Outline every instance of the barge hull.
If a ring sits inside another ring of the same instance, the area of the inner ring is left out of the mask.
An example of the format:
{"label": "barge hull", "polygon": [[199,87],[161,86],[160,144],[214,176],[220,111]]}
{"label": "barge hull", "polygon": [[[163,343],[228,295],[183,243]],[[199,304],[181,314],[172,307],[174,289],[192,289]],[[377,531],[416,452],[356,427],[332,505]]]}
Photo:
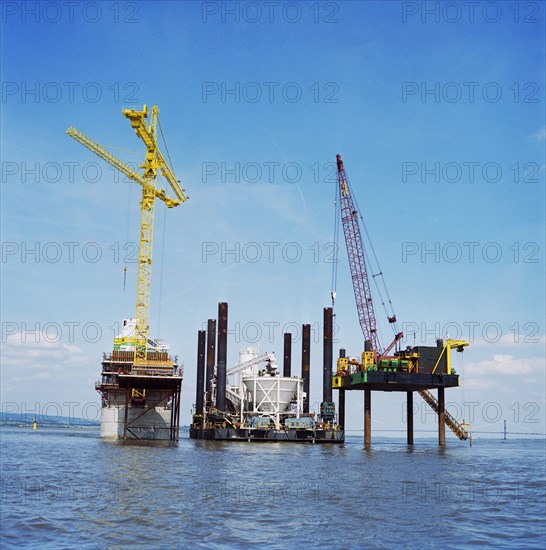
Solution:
{"label": "barge hull", "polygon": [[271,442],[323,443],[344,443],[344,430],[300,430],[296,429],[280,430],[255,430],[239,428],[198,428],[192,427],[190,430],[190,438],[217,441]]}

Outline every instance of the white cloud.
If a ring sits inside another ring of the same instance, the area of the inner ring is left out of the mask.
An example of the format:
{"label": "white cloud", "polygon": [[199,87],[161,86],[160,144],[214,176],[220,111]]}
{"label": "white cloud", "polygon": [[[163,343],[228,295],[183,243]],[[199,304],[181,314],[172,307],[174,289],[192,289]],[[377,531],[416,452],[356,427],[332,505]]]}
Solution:
{"label": "white cloud", "polygon": [[[46,339],[40,334],[37,338],[35,333],[19,332],[8,336],[2,347],[2,376],[9,375],[23,379],[33,377],[45,379],[49,377],[52,371],[62,371],[66,369],[72,369],[83,366],[87,363],[88,359],[80,348],[75,345]],[[29,371],[33,372],[29,376]]]}
{"label": "white cloud", "polygon": [[532,335],[527,332],[520,331],[519,333],[508,332],[508,333],[502,335],[498,341],[486,340],[482,337],[478,337],[475,341],[471,343],[472,348],[490,348],[491,346],[507,348],[528,349],[532,346],[539,346],[543,349],[546,344],[546,335]]}
{"label": "white cloud", "polygon": [[495,354],[490,358],[480,361],[466,363],[463,369],[456,369],[461,376],[461,384],[465,391],[469,391],[479,398],[487,395],[492,399],[498,399],[500,395],[510,395],[512,400],[517,395],[534,395],[533,399],[537,399],[537,395],[544,397],[544,389],[546,369],[546,360],[544,356],[522,358],[509,354]]}
{"label": "white cloud", "polygon": [[464,385],[465,389],[470,390],[479,390],[477,391],[486,390],[490,390],[498,385],[490,380],[475,378],[468,377],[463,380]]}
{"label": "white cloud", "polygon": [[465,368],[468,375],[474,377],[481,375],[489,376],[493,375],[522,375],[539,374],[545,372],[545,357],[516,358],[512,355],[506,354],[495,354],[493,358],[473,363],[469,363]]}
{"label": "white cloud", "polygon": [[543,126],[538,129],[529,136],[532,140],[540,142],[546,140],[546,126]]}

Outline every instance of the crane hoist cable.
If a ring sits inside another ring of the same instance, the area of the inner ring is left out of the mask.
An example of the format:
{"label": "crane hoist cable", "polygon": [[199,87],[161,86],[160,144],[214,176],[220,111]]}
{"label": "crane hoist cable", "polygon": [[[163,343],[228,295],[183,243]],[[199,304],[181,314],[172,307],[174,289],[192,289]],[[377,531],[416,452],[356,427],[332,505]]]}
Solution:
{"label": "crane hoist cable", "polygon": [[[130,220],[131,215],[132,193],[132,186],[128,186],[128,202],[126,212],[125,240],[118,250],[121,257],[123,253],[123,291],[125,291],[126,287],[128,268],[127,255],[124,251],[129,242]],[[102,145],[106,151],[114,150],[130,154],[137,156],[141,156],[141,153],[140,153],[111,145]],[[129,166],[132,163],[128,163]]]}
{"label": "crane hoist cable", "polygon": [[[366,238],[366,246],[364,246],[364,254],[367,265],[370,266],[371,276],[378,296],[381,302],[384,311],[388,319],[396,318],[391,298],[389,294],[384,275],[371,238],[369,233],[356,196],[353,192],[353,188],[347,175],[346,176],[347,184],[352,195],[359,219]],[[395,322],[391,323],[394,335],[399,332]],[[385,293],[390,309],[388,308],[384,297]],[[381,327],[377,326],[379,332]],[[378,280],[382,282],[380,286]],[[370,250],[372,255],[367,252]]]}
{"label": "crane hoist cable", "polygon": [[[122,246],[118,249],[120,256],[123,254],[123,291],[127,290],[126,289],[127,275],[128,270],[127,259],[127,254],[123,253],[122,250],[124,251],[129,241],[130,218],[131,214],[132,194],[132,186],[128,186],[128,202],[126,212],[127,212],[126,219],[126,223],[125,240]],[[142,154],[140,153],[111,145],[103,145],[104,149],[108,151],[114,150],[138,156]]]}
{"label": "crane hoist cable", "polygon": [[338,207],[339,189],[336,181],[335,189],[334,204],[334,228],[333,232],[334,254],[332,265],[331,294],[332,308],[334,308],[337,291],[337,278],[339,258],[339,238],[340,216]]}
{"label": "crane hoist cable", "polygon": [[173,164],[170,155],[165,138],[163,133],[161,124],[159,116],[158,116],[157,120],[164,147],[167,154],[167,156],[169,160],[169,165],[172,171],[174,172]]}
{"label": "crane hoist cable", "polygon": [[113,149],[118,151],[123,152],[137,156],[141,156],[141,153],[136,152],[110,145],[103,145],[104,148],[108,150]]}
{"label": "crane hoist cable", "polygon": [[[158,312],[158,334],[161,334],[162,297],[163,287],[163,273],[165,244],[166,224],[166,212],[163,210],[163,225],[160,245],[161,249],[159,272],[159,279]],[[158,126],[162,140],[167,156],[171,170],[174,172],[174,169],[172,161],[164,135],[161,124],[160,118],[158,115],[157,120]]]}
{"label": "crane hoist cable", "polygon": [[[372,269],[372,278],[373,280],[384,310],[395,335],[399,332],[396,320],[396,316],[393,305],[379,261],[373,243],[371,239],[359,205],[356,196],[352,195],[364,233],[366,236],[368,246],[366,246],[364,252],[366,256],[366,260]],[[377,281],[377,277],[381,281],[383,289],[389,305],[390,309],[386,305],[379,283]],[[372,262],[368,253],[368,248],[372,253],[373,262]],[[346,179],[350,188],[349,178]],[[394,322],[390,320],[394,318]]]}
{"label": "crane hoist cable", "polygon": [[[126,221],[125,234],[125,240],[123,246],[123,251],[127,245],[129,241],[130,228],[131,216],[132,194],[132,190],[133,186],[129,184],[127,195]],[[123,290],[126,291],[126,283],[128,267],[127,262],[127,256],[124,252],[123,259],[124,268],[123,273],[124,273],[123,284]]]}
{"label": "crane hoist cable", "polygon": [[157,333],[161,335],[161,325],[162,303],[163,284],[164,262],[165,243],[166,227],[166,218],[167,218],[165,209],[163,209],[163,221],[161,238],[160,243],[161,254],[160,254],[159,277],[159,283],[158,306],[158,312]]}

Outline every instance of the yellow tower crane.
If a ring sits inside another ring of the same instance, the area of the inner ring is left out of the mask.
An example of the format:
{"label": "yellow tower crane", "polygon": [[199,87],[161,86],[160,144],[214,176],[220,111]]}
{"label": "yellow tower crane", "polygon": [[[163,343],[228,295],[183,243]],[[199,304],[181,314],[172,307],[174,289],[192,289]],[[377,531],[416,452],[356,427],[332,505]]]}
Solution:
{"label": "yellow tower crane", "polygon": [[[155,199],[159,198],[170,208],[175,207],[186,201],[188,198],[170,167],[165,160],[157,145],[157,131],[159,108],[155,105],[151,108],[151,121],[147,125],[145,121],[148,117],[148,106],[144,105],[142,110],[123,109],[123,115],[130,120],[136,134],[146,145],[146,158],[140,165],[143,171],[142,175],[114,156],[102,146],[72,126],[67,129],[66,133],[103,159],[142,187],[140,235],[137,286],[136,310],[135,351],[134,365],[138,368],[147,366],[147,351],[148,345],[150,300]],[[175,197],[170,197],[164,189],[157,187],[156,182],[158,170],[165,177]]]}

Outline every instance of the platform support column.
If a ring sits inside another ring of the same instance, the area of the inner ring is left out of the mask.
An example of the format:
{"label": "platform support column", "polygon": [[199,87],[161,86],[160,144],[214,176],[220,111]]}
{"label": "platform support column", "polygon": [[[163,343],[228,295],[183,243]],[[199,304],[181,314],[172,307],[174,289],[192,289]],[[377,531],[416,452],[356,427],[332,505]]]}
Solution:
{"label": "platform support column", "polygon": [[128,386],[126,389],[125,400],[124,422],[124,431],[123,440],[127,439],[128,416],[129,395],[130,390]]}
{"label": "platform support column", "polygon": [[174,408],[175,398],[175,391],[173,391],[171,395],[171,403],[170,420],[169,439],[170,441],[174,441],[174,414],[175,406]]}
{"label": "platform support column", "polygon": [[207,397],[206,408],[208,408],[213,405],[211,395],[211,382],[214,376],[214,370],[216,363],[216,319],[209,319],[207,326],[207,342],[205,384],[205,389]]}
{"label": "platform support column", "polygon": [[407,409],[406,413],[407,419],[407,445],[413,445],[414,441],[413,413],[413,391],[407,391]]}
{"label": "platform support column", "polygon": [[364,442],[365,446],[371,445],[371,389],[365,389],[364,392]]}
{"label": "platform support column", "polygon": [[331,307],[323,309],[323,328],[324,332],[323,341],[323,402],[332,403],[332,379],[333,357],[333,310]]}
{"label": "platform support column", "polygon": [[170,440],[173,441],[178,441],[179,421],[179,388],[175,388],[172,392],[171,403],[171,416],[170,433],[171,431]]}
{"label": "platform support column", "polygon": [[310,397],[310,355],[311,333],[311,324],[302,324],[302,368],[303,390],[305,397],[303,405],[303,411],[306,415],[309,413]]}
{"label": "platform support column", "polygon": [[344,430],[345,428],[345,389],[339,389],[338,410],[338,423]]}
{"label": "platform support column", "polygon": [[439,445],[445,446],[445,401],[444,388],[438,388],[438,427]]}
{"label": "platform support column", "polygon": [[218,304],[218,339],[217,358],[216,381],[216,408],[222,412],[226,412],[226,389],[227,355],[227,341],[228,319],[228,305],[225,301]]}
{"label": "platform support column", "polygon": [[205,368],[205,359],[206,337],[206,331],[200,330],[198,334],[197,370],[196,399],[196,405],[195,414],[200,417],[200,422],[202,427],[202,421],[204,410],[204,400]]}
{"label": "platform support column", "polygon": [[175,418],[176,434],[176,441],[179,441],[179,426],[180,412],[181,390],[181,382],[176,391],[176,397],[177,395],[176,404]]}
{"label": "platform support column", "polygon": [[283,373],[283,377],[291,377],[291,362],[292,340],[292,333],[284,333],[284,350]]}

